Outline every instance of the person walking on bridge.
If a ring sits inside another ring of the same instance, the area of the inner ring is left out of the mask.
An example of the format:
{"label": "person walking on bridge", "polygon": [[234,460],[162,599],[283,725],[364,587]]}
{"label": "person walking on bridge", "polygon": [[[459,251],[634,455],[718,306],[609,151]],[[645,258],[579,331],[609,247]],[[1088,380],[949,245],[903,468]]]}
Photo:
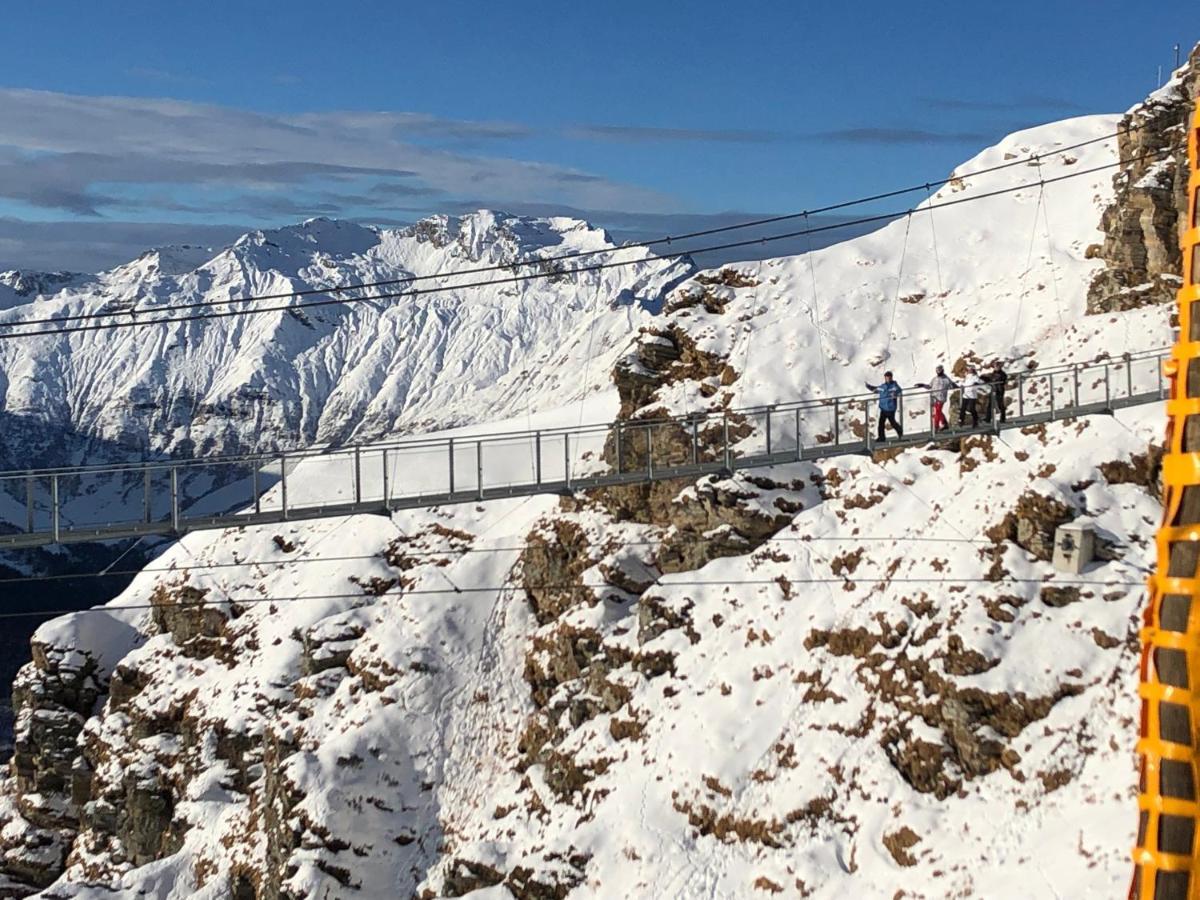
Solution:
{"label": "person walking on bridge", "polygon": [[949,428],[949,423],[944,413],[944,407],[948,399],[949,391],[960,387],[945,374],[943,365],[937,365],[934,378],[928,383],[916,383],[916,387],[929,390],[932,409],[931,415],[933,430],[938,432]]}
{"label": "person walking on bridge", "polygon": [[883,383],[876,385],[865,383],[868,390],[877,392],[879,409],[877,435],[877,442],[885,442],[885,423],[890,424],[895,431],[898,439],[903,439],[903,429],[896,416],[902,392],[900,385],[895,382],[891,371],[885,371]]}
{"label": "person walking on bridge", "polygon": [[958,426],[964,425],[965,416],[969,413],[972,420],[971,428],[978,428],[979,422],[977,399],[987,396],[989,389],[988,385],[981,379],[974,368],[970,368],[962,386],[962,393],[958,419]]}
{"label": "person walking on bridge", "polygon": [[1002,361],[997,360],[994,365],[994,370],[983,379],[990,385],[991,397],[989,405],[989,414],[988,419],[993,421],[998,417],[999,424],[1006,422],[1005,393],[1008,377],[1003,367]]}

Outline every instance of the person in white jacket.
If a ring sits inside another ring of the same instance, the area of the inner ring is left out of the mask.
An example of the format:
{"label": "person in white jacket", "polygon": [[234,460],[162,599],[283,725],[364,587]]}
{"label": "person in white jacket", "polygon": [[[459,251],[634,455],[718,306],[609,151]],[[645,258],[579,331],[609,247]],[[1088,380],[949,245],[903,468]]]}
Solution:
{"label": "person in white jacket", "polygon": [[962,384],[962,398],[959,410],[958,425],[963,425],[965,417],[969,412],[972,421],[971,428],[978,428],[979,422],[977,399],[985,397],[990,393],[990,388],[979,376],[975,369],[971,368]]}

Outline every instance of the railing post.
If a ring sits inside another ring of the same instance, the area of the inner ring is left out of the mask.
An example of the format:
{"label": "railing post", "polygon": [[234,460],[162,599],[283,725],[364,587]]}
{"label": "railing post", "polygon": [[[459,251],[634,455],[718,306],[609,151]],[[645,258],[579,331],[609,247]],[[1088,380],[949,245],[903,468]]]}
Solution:
{"label": "railing post", "polygon": [[867,450],[871,452],[874,448],[874,443],[871,438],[870,418],[871,400],[867,399],[864,403],[864,417],[863,421],[864,427],[864,438]]}
{"label": "railing post", "polygon": [[1078,408],[1080,404],[1079,365],[1075,364],[1072,369],[1073,379],[1073,395],[1074,407]]}
{"label": "railing post", "polygon": [[619,421],[616,426],[616,463],[617,475],[623,474],[623,442],[622,438],[623,430],[623,425]]}
{"label": "railing post", "polygon": [[652,438],[653,432],[653,425],[646,425],[647,475],[647,480],[653,481],[653,442]]}
{"label": "railing post", "polygon": [[571,486],[570,455],[569,442],[569,432],[564,432],[563,436],[564,442],[564,476],[566,488],[569,490]]}
{"label": "railing post", "polygon": [[1025,373],[1019,374],[1017,379],[1018,395],[1018,418],[1022,418],[1024,415],[1024,393]]}
{"label": "railing post", "polygon": [[147,524],[151,522],[151,470],[147,466],[143,471],[143,521]]}
{"label": "railing post", "polygon": [[449,486],[448,494],[453,495],[455,491],[455,438],[448,438],[448,458],[449,476],[448,480]]}
{"label": "railing post", "polygon": [[535,433],[535,471],[536,485],[541,486],[543,477],[542,472],[542,435],[540,430]]}
{"label": "railing post", "polygon": [[382,449],[382,499],[384,510],[390,510],[389,504],[390,498],[389,478],[388,455],[387,449]]}
{"label": "railing post", "polygon": [[35,489],[33,476],[30,473],[26,478],[26,506],[27,528],[27,533],[33,533],[35,525],[35,512],[34,497]]}
{"label": "railing post", "polygon": [[179,534],[180,518],[180,511],[178,481],[178,467],[172,467],[170,471],[170,487],[171,519],[171,526],[173,534]]}
{"label": "railing post", "polygon": [[766,438],[765,443],[767,456],[770,457],[772,451],[771,428],[771,408],[768,407],[765,414],[765,424]]}
{"label": "railing post", "polygon": [[482,440],[478,440],[476,443],[477,494],[478,500],[483,500],[484,489],[483,482],[483,467],[482,444]]}
{"label": "railing post", "polygon": [[[1133,387],[1132,360],[1126,353],[1125,362],[1127,377],[1127,391],[1128,397],[1133,398]],[[1161,385],[1162,378],[1160,374],[1159,379]]]}
{"label": "railing post", "polygon": [[698,419],[693,417],[691,423],[691,461],[692,465],[698,465]]}
{"label": "railing post", "polygon": [[795,410],[795,455],[796,461],[800,460],[802,455],[801,434],[801,416],[800,407],[797,406]]}
{"label": "railing post", "polygon": [[361,445],[356,444],[354,448],[354,494],[355,504],[361,504],[362,500],[361,458]]}
{"label": "railing post", "polygon": [[728,411],[725,411],[723,415],[723,444],[724,466],[726,472],[732,474],[733,470],[732,457],[730,442],[730,435]]}
{"label": "railing post", "polygon": [[1105,402],[1105,410],[1111,412],[1112,410],[1110,379],[1110,366],[1106,363],[1104,367]]}
{"label": "railing post", "polygon": [[840,400],[835,397],[833,405],[833,441],[834,445],[840,444]]}
{"label": "railing post", "polygon": [[1048,374],[1049,391],[1050,409],[1050,418],[1052,422],[1054,420],[1055,404],[1053,374],[1052,372]]}
{"label": "railing post", "polygon": [[56,474],[51,476],[51,495],[52,527],[53,539],[56,544],[60,539],[60,509],[59,486],[58,475]]}
{"label": "railing post", "polygon": [[281,453],[279,458],[280,462],[281,476],[280,487],[281,485],[281,515],[283,520],[287,520],[287,500],[286,455]]}
{"label": "railing post", "polygon": [[252,488],[255,512],[260,514],[261,510],[260,470],[257,464],[253,464],[252,469]]}

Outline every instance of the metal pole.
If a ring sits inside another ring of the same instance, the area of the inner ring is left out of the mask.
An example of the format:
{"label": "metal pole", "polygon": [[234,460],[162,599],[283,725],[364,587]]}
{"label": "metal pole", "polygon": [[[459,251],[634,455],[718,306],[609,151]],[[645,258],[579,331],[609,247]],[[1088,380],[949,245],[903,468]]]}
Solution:
{"label": "metal pole", "polygon": [[731,452],[729,422],[728,413],[726,410],[723,420],[724,467],[726,471],[732,474],[733,470],[732,456]]}
{"label": "metal pole", "polygon": [[622,439],[623,429],[623,425],[618,423],[616,427],[616,451],[617,473],[619,475],[623,473],[623,444]]}
{"label": "metal pole", "polygon": [[151,471],[148,467],[144,469],[143,500],[143,519],[146,524],[151,523]]}
{"label": "metal pole", "polygon": [[483,469],[482,440],[476,442],[477,484],[477,498],[482,501],[484,492],[483,483]]}
{"label": "metal pole", "polygon": [[1112,411],[1110,380],[1110,367],[1105,363],[1104,370],[1105,398],[1105,407],[1106,411]]}
{"label": "metal pole", "polygon": [[1050,420],[1054,419],[1055,406],[1053,373],[1048,373],[1049,387],[1050,413]]}
{"label": "metal pole", "polygon": [[1073,379],[1073,395],[1074,405],[1076,408],[1080,405],[1079,394],[1079,368],[1078,364],[1075,364],[1072,369]]}
{"label": "metal pole", "polygon": [[540,430],[535,433],[535,462],[536,484],[540,486],[542,483],[542,435]]}
{"label": "metal pole", "polygon": [[362,500],[361,458],[361,445],[356,444],[354,448],[354,496],[356,504],[361,504]]}
{"label": "metal pole", "polygon": [[59,486],[58,475],[51,475],[51,482],[52,531],[54,543],[58,543],[60,539],[60,515]]}
{"label": "metal pole", "polygon": [[449,438],[448,443],[449,482],[449,494],[453,495],[455,490],[455,442],[454,438]]}
{"label": "metal pole", "polygon": [[32,533],[35,527],[34,484],[34,479],[31,473],[26,479],[26,500],[27,522],[27,532]]}
{"label": "metal pole", "polygon": [[570,457],[569,442],[569,433],[565,431],[563,435],[564,441],[564,471],[565,485],[569,491],[571,484]]}
{"label": "metal pole", "polygon": [[1018,418],[1024,417],[1024,390],[1025,374],[1019,374],[1017,382],[1018,392]]}
{"label": "metal pole", "polygon": [[382,451],[382,499],[385,510],[389,509],[390,492],[389,485],[388,451],[384,448]]}
{"label": "metal pole", "polygon": [[260,472],[257,464],[254,464],[252,470],[252,489],[254,501],[255,513],[261,513],[261,495],[259,478]]}
{"label": "metal pole", "polygon": [[801,458],[802,453],[801,438],[801,418],[800,407],[796,407],[795,412],[795,457],[798,462]]}
{"label": "metal pole", "polygon": [[694,466],[698,464],[698,420],[693,417],[691,424],[691,462]]}
{"label": "metal pole", "polygon": [[766,449],[766,453],[768,457],[771,455],[772,446],[771,433],[771,410],[768,406],[765,415]]}
{"label": "metal pole", "polygon": [[833,408],[833,443],[836,445],[840,443],[840,439],[839,435],[840,429],[839,412],[840,400],[835,397]]}
{"label": "metal pole", "polygon": [[871,400],[869,399],[864,402],[864,438],[867,450],[873,450],[873,443],[871,439],[870,418]]}
{"label": "metal pole", "polygon": [[171,523],[172,533],[179,534],[180,518],[179,496],[178,483],[178,468],[172,467],[170,471],[171,511]]}
{"label": "metal pole", "polygon": [[1133,394],[1132,360],[1130,358],[1126,357],[1125,363],[1127,375],[1127,387],[1128,397],[1132,398]]}
{"label": "metal pole", "polygon": [[647,480],[653,480],[653,442],[652,438],[653,432],[653,425],[646,425],[646,432],[647,468]]}
{"label": "metal pole", "polygon": [[285,454],[280,453],[281,483],[281,511],[282,519],[287,520],[287,492],[286,469],[286,459]]}

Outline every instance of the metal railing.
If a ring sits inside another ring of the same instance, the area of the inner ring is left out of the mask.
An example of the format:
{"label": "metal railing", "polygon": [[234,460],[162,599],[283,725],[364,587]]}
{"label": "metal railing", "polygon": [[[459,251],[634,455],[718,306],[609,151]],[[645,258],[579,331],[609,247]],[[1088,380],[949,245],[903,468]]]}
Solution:
{"label": "metal railing", "polygon": [[[871,393],[679,416],[540,430],[422,438],[329,448],[0,473],[0,516],[15,524],[0,536],[0,548],[149,535],[178,535],[193,530],[294,520],[579,490],[714,473],[877,450],[878,399]],[[902,440],[890,434],[887,447],[903,447],[1155,402],[1166,395],[1161,365],[1170,351],[1156,350],[1093,362],[1010,374],[1005,396],[1006,422],[979,403],[980,424],[934,435],[930,391],[905,391],[897,415],[905,430]],[[956,424],[959,406],[951,400],[945,412]]]}

